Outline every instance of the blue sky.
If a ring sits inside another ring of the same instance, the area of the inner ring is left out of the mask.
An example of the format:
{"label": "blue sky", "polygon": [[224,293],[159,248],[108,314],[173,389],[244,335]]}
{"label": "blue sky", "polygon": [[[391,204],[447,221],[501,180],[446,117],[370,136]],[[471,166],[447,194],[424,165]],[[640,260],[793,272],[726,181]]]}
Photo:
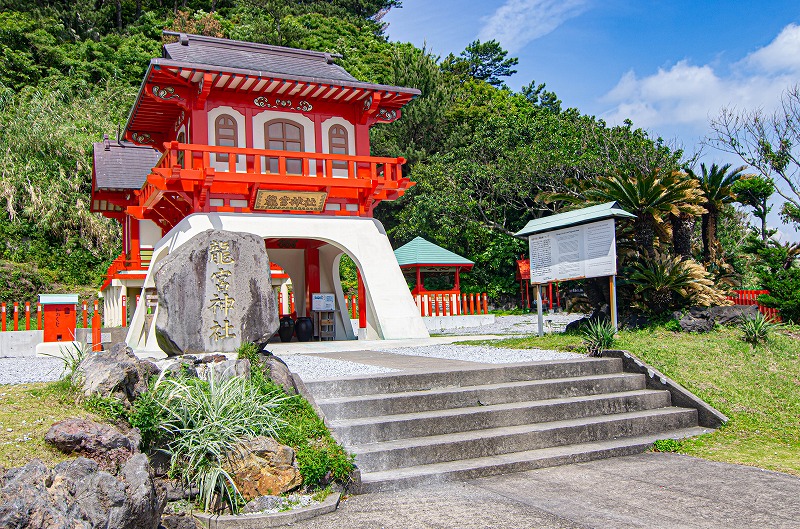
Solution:
{"label": "blue sky", "polygon": [[[564,104],[616,124],[629,117],[637,125],[694,153],[709,132],[709,117],[717,116],[722,107],[774,109],[782,91],[800,81],[800,2],[779,0],[765,1],[730,0],[726,1],[572,0],[403,0],[403,8],[392,10],[383,21],[389,22],[388,34],[391,40],[413,42],[443,57],[452,52],[458,54],[470,41],[496,39],[519,60],[518,73],[506,81],[514,91],[533,80],[555,91]],[[739,159],[706,147],[700,160],[707,162],[742,164]],[[771,223],[785,239],[800,240],[800,235],[779,221],[773,212]]]}

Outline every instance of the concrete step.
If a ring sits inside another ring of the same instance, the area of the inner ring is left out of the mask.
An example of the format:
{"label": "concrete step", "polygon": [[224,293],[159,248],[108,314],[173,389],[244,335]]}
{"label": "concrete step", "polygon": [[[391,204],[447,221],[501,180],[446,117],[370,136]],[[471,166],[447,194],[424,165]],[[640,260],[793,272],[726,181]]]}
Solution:
{"label": "concrete step", "polygon": [[360,396],[339,397],[316,400],[326,417],[330,421],[448,409],[533,401],[557,398],[572,397],[639,390],[645,387],[645,376],[641,374],[614,373],[568,378],[561,378],[476,385],[465,387],[451,387]]}
{"label": "concrete step", "polygon": [[668,407],[671,403],[670,395],[667,391],[645,390],[625,392],[509,403],[418,412],[412,413],[331,421],[330,426],[337,434],[338,439],[346,445],[357,445],[401,439],[439,435],[460,432],[572,419],[593,416],[614,414]]}
{"label": "concrete step", "polygon": [[646,451],[655,440],[671,438],[677,439],[700,435],[712,431],[701,427],[691,427],[630,437],[567,445],[503,454],[374,472],[361,472],[361,484],[353,492],[362,493],[397,490],[411,487],[428,485],[442,482],[466,480],[514,472],[518,472],[567,464],[577,463],[612,457],[630,455]]}
{"label": "concrete step", "polygon": [[482,366],[464,369],[433,372],[393,374],[379,374],[368,377],[348,377],[324,380],[315,380],[304,383],[316,400],[352,396],[357,396],[429,390],[439,388],[494,384],[511,382],[588,376],[601,374],[620,373],[622,369],[622,360],[614,358],[581,358],[566,360],[537,362],[520,364],[509,364],[487,367]]}
{"label": "concrete step", "polygon": [[564,445],[598,441],[626,437],[635,437],[653,433],[688,428],[697,426],[697,410],[671,407],[658,409],[621,413],[607,416],[587,417],[543,423],[494,428],[396,440],[358,445],[346,445],[347,450],[356,453],[356,463],[363,472],[372,472],[458,460],[478,458]]}

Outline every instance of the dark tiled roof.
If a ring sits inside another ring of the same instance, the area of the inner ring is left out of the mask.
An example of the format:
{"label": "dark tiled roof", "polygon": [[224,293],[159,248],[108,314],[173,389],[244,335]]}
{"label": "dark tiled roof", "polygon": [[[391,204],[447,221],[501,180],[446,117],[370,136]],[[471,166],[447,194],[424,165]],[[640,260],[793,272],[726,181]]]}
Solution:
{"label": "dark tiled roof", "polygon": [[96,189],[141,189],[146,180],[147,176],[158,161],[161,155],[157,150],[146,146],[139,146],[129,142],[121,142],[111,141],[108,145],[108,151],[104,142],[93,143],[95,180]]}
{"label": "dark tiled roof", "polygon": [[164,45],[164,58],[188,63],[266,72],[279,75],[298,76],[329,80],[353,82],[359,81],[333,62],[333,57],[327,53],[318,52],[202,36],[182,34],[178,41]]}

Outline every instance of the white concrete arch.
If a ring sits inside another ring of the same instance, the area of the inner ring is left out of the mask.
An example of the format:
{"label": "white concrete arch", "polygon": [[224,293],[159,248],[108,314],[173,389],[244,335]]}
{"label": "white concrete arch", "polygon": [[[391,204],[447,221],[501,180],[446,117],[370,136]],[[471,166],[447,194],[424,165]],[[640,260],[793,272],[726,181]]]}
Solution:
{"label": "white concrete arch", "polygon": [[[184,219],[157,244],[143,288],[155,288],[153,269],[162,259],[196,235],[206,230],[215,229],[254,234],[263,238],[315,239],[329,244],[336,249],[322,251],[320,256],[321,286],[337,288],[333,273],[333,264],[344,251],[351,257],[361,272],[367,294],[367,339],[391,339],[428,338],[429,334],[410,293],[382,225],[376,219],[351,217],[329,217],[294,215],[212,213],[190,215]],[[145,342],[145,310],[137,308],[126,339],[128,345],[141,354],[159,353],[153,329]],[[339,286],[337,301],[344,306]],[[324,284],[326,276],[328,284]]]}

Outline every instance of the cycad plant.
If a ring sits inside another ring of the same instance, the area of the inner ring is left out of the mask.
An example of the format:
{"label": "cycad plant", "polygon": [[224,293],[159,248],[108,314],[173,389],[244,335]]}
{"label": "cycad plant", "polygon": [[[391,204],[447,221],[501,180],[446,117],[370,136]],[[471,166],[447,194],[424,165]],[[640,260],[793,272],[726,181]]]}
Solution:
{"label": "cycad plant", "polygon": [[607,320],[593,320],[584,326],[581,332],[584,338],[583,342],[587,349],[589,356],[599,356],[602,351],[611,347],[614,343],[616,331],[612,323]]}
{"label": "cycad plant", "polygon": [[706,211],[702,216],[703,261],[707,263],[716,262],[719,243],[717,237],[717,229],[719,214],[725,204],[731,203],[735,200],[734,185],[738,180],[745,176],[744,172],[746,165],[731,169],[731,163],[720,166],[713,164],[708,169],[705,164],[701,164],[701,174],[696,174],[690,170],[689,175],[696,180],[703,195],[703,206]]}
{"label": "cycad plant", "polygon": [[665,171],[655,168],[647,170],[633,169],[625,173],[618,171],[600,179],[582,182],[580,189],[571,194],[555,194],[546,196],[548,200],[568,200],[574,203],[592,203],[617,202],[622,209],[636,215],[634,222],[634,236],[637,248],[642,253],[652,258],[656,255],[655,244],[656,235],[667,240],[671,230],[664,221],[666,214],[679,215],[684,214],[692,216],[702,214],[705,210],[697,204],[702,196],[697,181],[678,171]]}
{"label": "cycad plant", "polygon": [[634,286],[634,293],[639,300],[638,304],[653,315],[659,315],[668,311],[691,305],[709,306],[727,303],[722,292],[716,289],[706,270],[696,262],[689,260],[682,260],[680,256],[672,258],[668,256],[656,254],[653,258],[636,261],[630,266],[627,283]]}

